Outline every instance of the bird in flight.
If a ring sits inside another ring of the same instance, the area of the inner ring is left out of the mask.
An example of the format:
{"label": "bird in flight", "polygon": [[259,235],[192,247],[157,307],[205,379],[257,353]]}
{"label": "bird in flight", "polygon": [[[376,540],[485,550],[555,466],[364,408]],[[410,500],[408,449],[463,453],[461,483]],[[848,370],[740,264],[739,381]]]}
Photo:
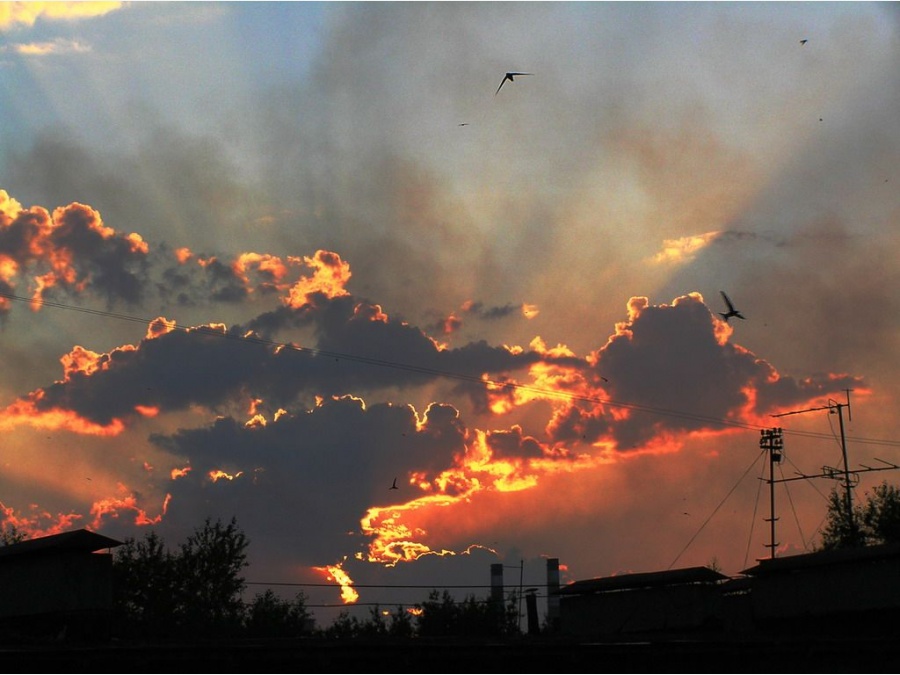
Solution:
{"label": "bird in flight", "polygon": [[507,72],[501,82],[496,92],[495,93],[495,97],[505,83],[507,81],[513,82],[515,76],[526,75],[532,75],[532,73],[516,72]]}
{"label": "bird in flight", "polygon": [[396,483],[397,478],[394,478],[392,486],[388,489],[393,490],[399,489]]}
{"label": "bird in flight", "polygon": [[800,42],[801,45],[805,45],[808,41],[807,39],[801,39]]}
{"label": "bird in flight", "polygon": [[742,319],[746,318],[739,311],[735,309],[734,305],[724,291],[720,291],[721,294],[727,306],[728,310],[727,312],[718,312],[724,319],[726,323],[728,322],[730,317],[736,317]]}

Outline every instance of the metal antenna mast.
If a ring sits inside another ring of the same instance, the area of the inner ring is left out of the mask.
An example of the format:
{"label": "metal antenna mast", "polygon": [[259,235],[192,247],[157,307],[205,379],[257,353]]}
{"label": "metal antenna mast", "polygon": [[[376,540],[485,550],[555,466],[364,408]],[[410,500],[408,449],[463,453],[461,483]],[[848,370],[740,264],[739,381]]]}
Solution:
{"label": "metal antenna mast", "polygon": [[[842,412],[845,406],[848,410],[848,421],[850,418],[850,389],[845,389],[847,404],[839,403],[830,399],[827,405],[803,410],[794,411],[773,415],[771,417],[780,417],[814,411],[828,410],[830,415],[837,412],[839,419],[839,424],[843,466],[843,478],[844,498],[847,522],[851,532],[855,534],[856,526],[854,519],[852,489],[854,485],[851,481],[847,452]],[[826,465],[823,469],[823,474],[834,477],[837,472]]]}
{"label": "metal antenna mast", "polygon": [[842,408],[850,409],[849,394],[850,390],[846,388],[847,404],[839,403],[829,399],[827,405],[813,408],[772,415],[772,417],[780,417],[814,411],[827,410],[832,414],[839,414],[843,469],[826,466],[822,466],[822,473],[811,475],[798,473],[796,477],[774,479],[774,465],[782,461],[783,453],[782,428],[774,428],[761,431],[760,447],[769,451],[770,465],[769,477],[771,518],[767,519],[770,523],[771,542],[769,545],[773,559],[777,544],[775,540],[775,509],[774,484],[816,478],[840,479],[845,492],[844,507],[846,511],[847,522],[851,534],[858,543],[859,538],[853,512],[852,488],[859,482],[859,474],[871,472],[900,469],[899,465],[875,457],[876,460],[884,465],[873,467],[862,464],[862,468],[851,471],[849,467],[842,415]]}

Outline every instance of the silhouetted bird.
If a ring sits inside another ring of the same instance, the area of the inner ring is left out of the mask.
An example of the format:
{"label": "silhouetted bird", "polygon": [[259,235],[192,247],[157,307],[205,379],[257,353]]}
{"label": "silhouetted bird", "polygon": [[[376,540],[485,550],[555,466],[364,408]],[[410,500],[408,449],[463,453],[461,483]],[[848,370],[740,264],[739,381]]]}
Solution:
{"label": "silhouetted bird", "polygon": [[502,87],[506,81],[514,82],[514,77],[522,75],[532,75],[532,73],[516,72],[507,72],[501,82],[496,92],[495,93],[495,97]]}
{"label": "silhouetted bird", "polygon": [[388,489],[393,490],[399,489],[396,483],[397,478],[394,478],[392,486]]}
{"label": "silhouetted bird", "polygon": [[720,291],[721,294],[727,306],[728,310],[727,312],[718,312],[724,319],[726,323],[728,322],[730,317],[736,317],[742,319],[746,319],[734,306],[724,291]]}
{"label": "silhouetted bird", "polygon": [[807,39],[803,39],[799,41],[801,45],[805,45],[808,41]]}

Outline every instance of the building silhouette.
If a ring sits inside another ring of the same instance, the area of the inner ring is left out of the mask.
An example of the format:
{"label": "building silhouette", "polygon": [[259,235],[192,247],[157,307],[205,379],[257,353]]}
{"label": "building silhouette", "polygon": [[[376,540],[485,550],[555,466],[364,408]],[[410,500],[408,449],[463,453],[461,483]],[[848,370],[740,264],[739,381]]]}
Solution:
{"label": "building silhouette", "polygon": [[84,529],[74,531],[26,540],[0,547],[0,627],[8,638],[19,636],[73,636],[101,637],[108,635],[113,605],[112,553],[101,553],[123,543]]}

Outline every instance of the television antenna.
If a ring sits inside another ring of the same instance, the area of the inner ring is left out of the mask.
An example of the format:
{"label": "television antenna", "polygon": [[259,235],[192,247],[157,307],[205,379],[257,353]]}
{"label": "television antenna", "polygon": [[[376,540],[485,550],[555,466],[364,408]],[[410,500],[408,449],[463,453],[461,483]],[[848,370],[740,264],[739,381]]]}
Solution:
{"label": "television antenna", "polygon": [[845,389],[846,403],[841,403],[828,398],[827,405],[772,415],[772,417],[781,417],[815,411],[828,410],[830,414],[837,414],[839,419],[840,440],[843,469],[823,465],[821,473],[813,475],[803,474],[790,478],[774,479],[774,464],[780,462],[783,445],[781,438],[783,431],[779,428],[761,431],[760,446],[768,450],[770,454],[770,477],[768,481],[770,486],[771,528],[771,557],[774,557],[775,547],[775,525],[774,483],[819,478],[841,479],[844,492],[844,504],[846,521],[854,538],[858,535],[853,510],[853,501],[852,490],[860,482],[859,474],[868,472],[900,469],[898,465],[876,458],[886,466],[871,467],[864,464],[862,469],[850,470],[849,465],[843,419],[843,409],[846,408],[848,413],[848,421],[852,419],[850,409],[850,389]]}

